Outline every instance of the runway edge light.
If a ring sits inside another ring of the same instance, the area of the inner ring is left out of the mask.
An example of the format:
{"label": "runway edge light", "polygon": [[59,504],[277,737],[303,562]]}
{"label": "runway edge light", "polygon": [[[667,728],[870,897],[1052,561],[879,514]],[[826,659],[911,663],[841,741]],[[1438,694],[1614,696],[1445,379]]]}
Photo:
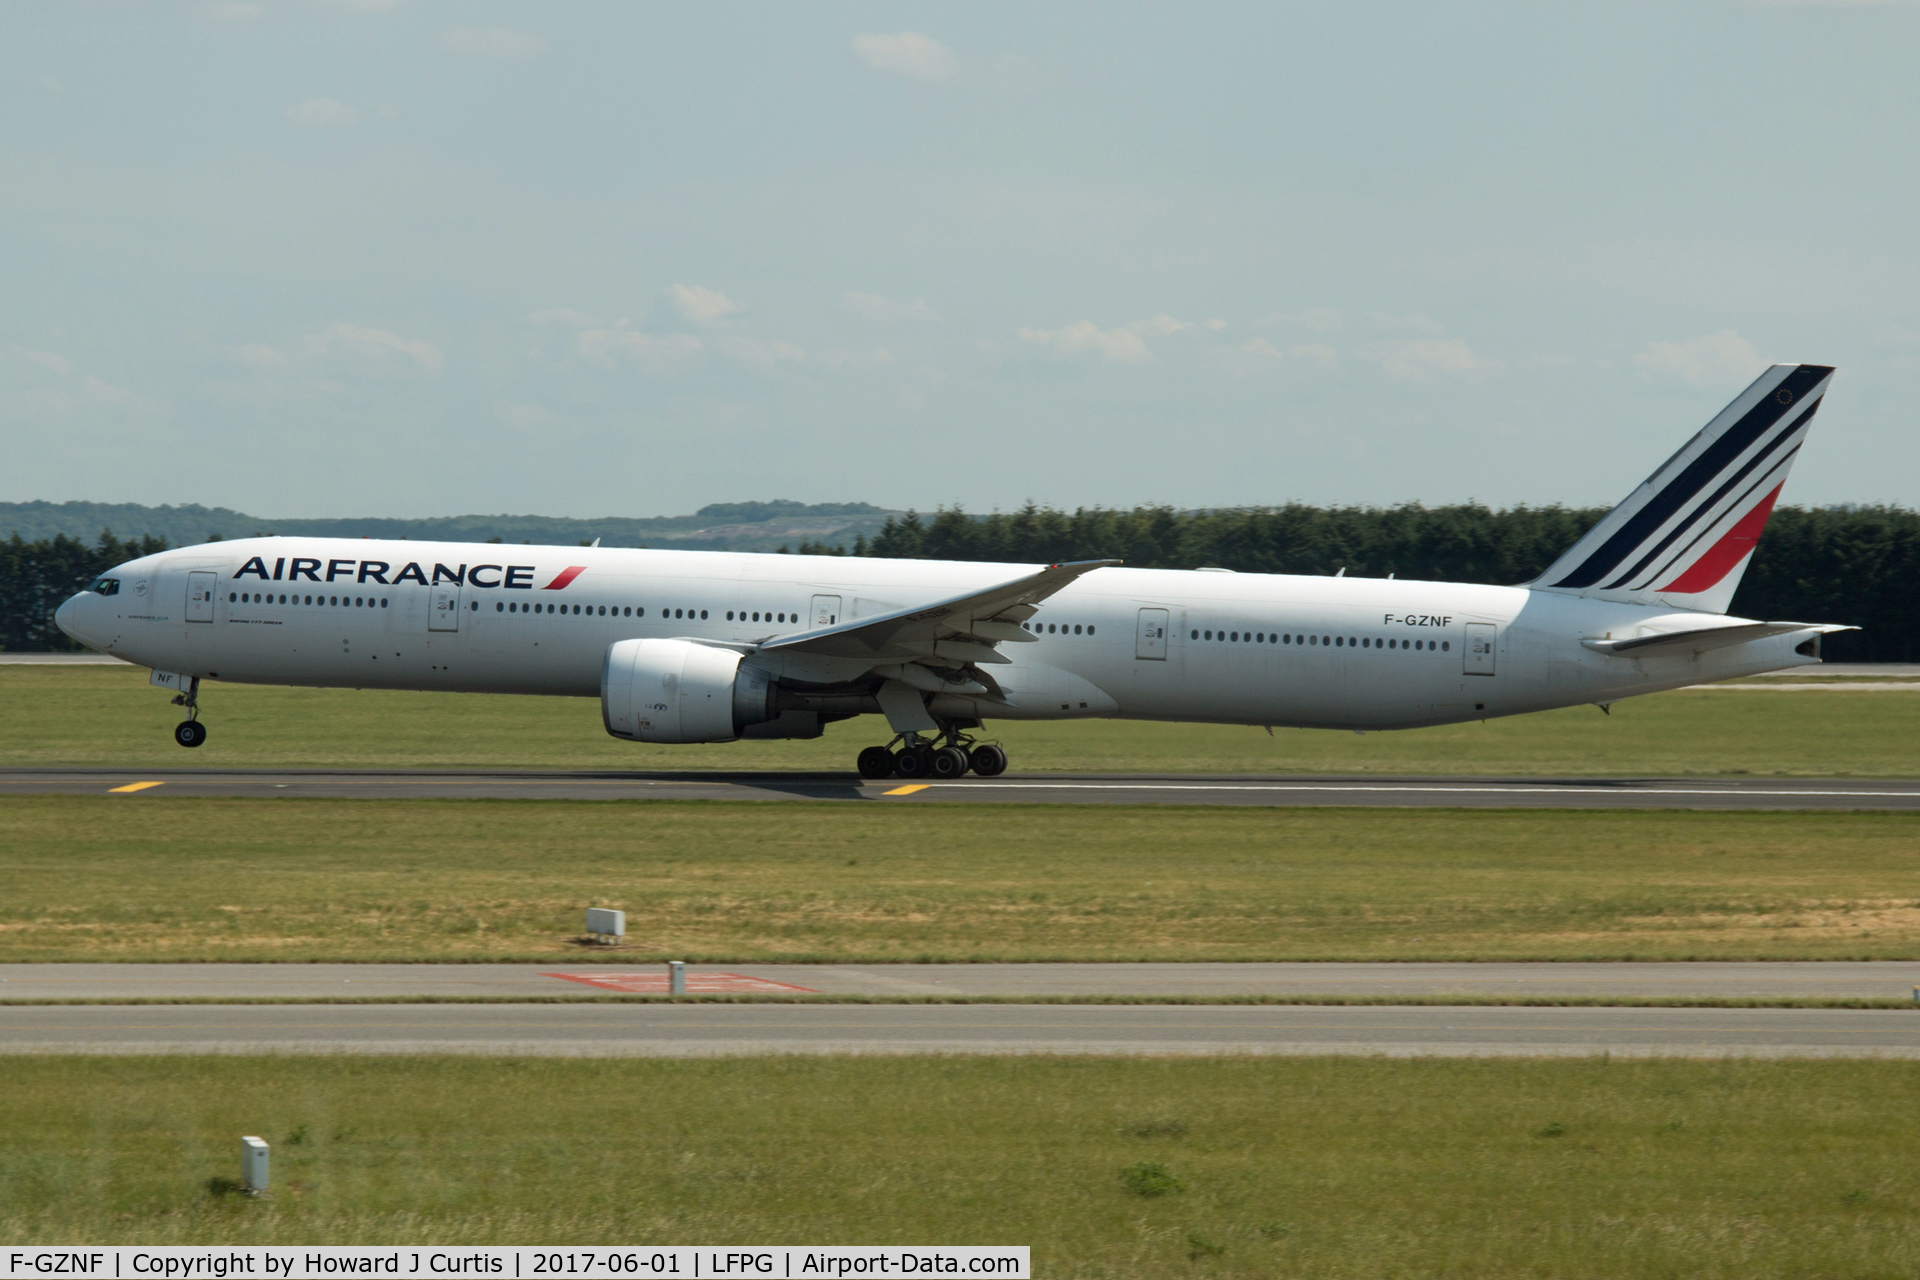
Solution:
{"label": "runway edge light", "polygon": [[247,1195],[257,1196],[264,1194],[269,1188],[269,1168],[270,1146],[264,1139],[256,1136],[242,1136],[242,1182]]}
{"label": "runway edge light", "polygon": [[676,996],[686,994],[685,966],[683,961],[674,960],[668,962],[669,984],[669,994]]}
{"label": "runway edge light", "polygon": [[594,941],[611,944],[616,943],[623,939],[626,931],[624,911],[602,908],[587,908],[586,913],[586,931]]}

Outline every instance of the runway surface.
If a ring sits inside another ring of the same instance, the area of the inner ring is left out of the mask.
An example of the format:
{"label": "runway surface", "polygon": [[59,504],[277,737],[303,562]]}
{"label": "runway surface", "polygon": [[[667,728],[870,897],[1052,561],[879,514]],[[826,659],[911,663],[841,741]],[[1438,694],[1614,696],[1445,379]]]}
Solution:
{"label": "runway surface", "polygon": [[689,773],[574,770],[478,770],[470,771],[303,769],[218,770],[37,767],[0,769],[0,796],[39,794],[228,797],[804,800],[846,800],[900,803],[930,802],[1510,808],[1680,808],[1728,810],[1920,810],[1920,780],[1401,777],[1266,777],[1242,775],[1040,774],[943,782],[866,781],[851,773]]}
{"label": "runway surface", "polygon": [[1204,1055],[1225,1053],[1426,1056],[1586,1056],[1920,1057],[1920,1014],[1905,1011],[1598,1008],[1059,1006],[499,1004],[382,1006],[286,1005],[49,1006],[0,1008],[0,1053],[443,1053],[682,1057],[774,1053],[1071,1053]]}
{"label": "runway surface", "polygon": [[[1920,980],[1920,962],[1689,962],[1681,963],[1235,963],[840,965],[735,964],[687,966],[691,992],[814,993],[857,996],[1054,997],[1359,996],[1826,998],[1910,999]],[[127,1000],[201,999],[470,998],[589,996],[614,991],[665,991],[665,965],[623,961],[617,948],[541,964],[0,964],[0,1001],[62,999]]]}

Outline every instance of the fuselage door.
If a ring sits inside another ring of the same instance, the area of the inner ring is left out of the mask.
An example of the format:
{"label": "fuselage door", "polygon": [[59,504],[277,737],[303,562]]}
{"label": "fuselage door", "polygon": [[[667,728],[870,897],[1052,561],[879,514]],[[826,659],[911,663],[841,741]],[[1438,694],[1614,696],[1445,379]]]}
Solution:
{"label": "fuselage door", "polygon": [[1136,637],[1136,658],[1140,660],[1165,660],[1167,655],[1169,616],[1168,609],[1152,608],[1141,608],[1138,613]]}
{"label": "fuselage door", "polygon": [[432,586],[429,619],[429,631],[456,632],[459,627],[462,588],[460,584],[443,583]]}
{"label": "fuselage door", "polygon": [[217,589],[217,573],[209,571],[190,571],[188,575],[185,617],[188,622],[211,623],[214,619],[215,594]]}
{"label": "fuselage door", "polygon": [[812,629],[821,629],[838,625],[838,616],[841,610],[841,597],[837,595],[814,595],[812,599]]}
{"label": "fuselage door", "polygon": [[1463,674],[1485,675],[1490,676],[1495,674],[1495,659],[1497,635],[1497,625],[1486,623],[1468,623],[1465,628],[1466,633],[1463,657]]}

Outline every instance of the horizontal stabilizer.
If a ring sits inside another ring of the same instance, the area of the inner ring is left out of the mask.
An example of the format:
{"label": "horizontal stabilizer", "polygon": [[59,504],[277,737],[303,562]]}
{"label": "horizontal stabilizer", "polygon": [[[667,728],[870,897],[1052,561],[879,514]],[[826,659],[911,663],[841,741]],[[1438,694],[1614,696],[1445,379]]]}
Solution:
{"label": "horizontal stabilizer", "polygon": [[1851,626],[1780,621],[1776,622],[1755,622],[1648,635],[1619,640],[1589,639],[1581,641],[1585,647],[1603,653],[1654,657],[1657,653],[1701,652],[1734,646],[1771,636],[1803,631],[1824,634],[1859,629]]}

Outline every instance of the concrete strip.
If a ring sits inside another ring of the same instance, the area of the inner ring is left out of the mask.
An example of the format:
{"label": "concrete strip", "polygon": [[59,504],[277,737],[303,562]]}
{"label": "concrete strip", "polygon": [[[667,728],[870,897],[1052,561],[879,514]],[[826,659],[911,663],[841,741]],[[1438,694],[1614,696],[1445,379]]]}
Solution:
{"label": "concrete strip", "polygon": [[456,1053],[654,1056],[792,1053],[1072,1053],[1177,1055],[1243,1053],[1460,1056],[1533,1055],[1920,1057],[1920,1014],[1897,1011],[1598,1008],[1459,1008],[1375,1007],[527,1005],[401,1006],[109,1006],[0,1008],[0,1053]]}
{"label": "concrete strip", "polygon": [[[738,963],[688,966],[688,975],[739,974],[825,994],[850,996],[1127,997],[1247,996],[1725,998],[1909,999],[1920,982],[1920,961],[1866,962],[1424,963],[1171,963],[811,965]],[[598,995],[594,988],[548,974],[665,974],[665,965],[629,959],[612,947],[538,964],[0,964],[0,1001],[58,999],[242,999],[536,997]]]}

